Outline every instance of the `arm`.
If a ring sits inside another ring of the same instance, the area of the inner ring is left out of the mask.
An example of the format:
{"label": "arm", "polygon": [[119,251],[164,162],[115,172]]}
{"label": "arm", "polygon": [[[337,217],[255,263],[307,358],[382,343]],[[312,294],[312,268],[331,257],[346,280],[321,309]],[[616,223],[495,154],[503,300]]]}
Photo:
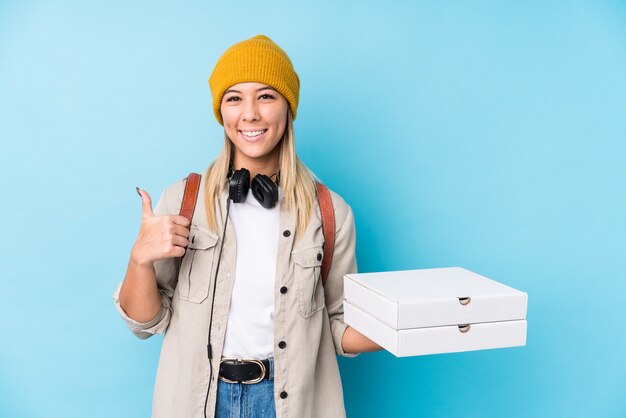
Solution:
{"label": "arm", "polygon": [[129,317],[138,322],[148,322],[156,317],[159,313],[162,307],[160,294],[157,285],[156,273],[152,262],[143,263],[131,252],[131,257],[128,264],[126,275],[120,289],[119,298],[119,306]]}
{"label": "arm", "polygon": [[327,281],[324,286],[326,304],[333,338],[337,354],[344,356],[351,357],[361,352],[380,350],[379,346],[348,325],[344,321],[343,303],[344,297],[343,286],[344,274],[357,272],[357,267],[355,250],[356,242],[356,233],[353,213],[351,208],[339,198],[334,201],[336,222],[335,245],[333,258]]}
{"label": "arm", "polygon": [[[165,332],[172,314],[171,301],[176,284],[179,265],[177,258],[172,256],[153,261],[145,260],[141,258],[142,251],[136,250],[136,243],[133,249],[124,281],[118,285],[113,297],[116,308],[130,329],[138,338],[145,339],[157,333]],[[174,213],[168,203],[168,189],[165,189],[154,210],[154,216],[163,216]]]}

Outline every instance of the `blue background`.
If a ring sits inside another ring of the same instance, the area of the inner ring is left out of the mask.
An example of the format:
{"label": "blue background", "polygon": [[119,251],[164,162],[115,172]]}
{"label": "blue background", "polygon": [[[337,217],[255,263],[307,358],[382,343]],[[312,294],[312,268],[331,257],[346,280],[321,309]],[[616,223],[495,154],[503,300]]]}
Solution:
{"label": "blue background", "polygon": [[0,415],[4,417],[148,417],[161,335],[142,342],[128,331],[114,309],[111,294],[124,275],[130,250],[139,230],[141,206],[134,186],[145,188],[156,201],[164,187],[191,172],[205,169],[221,147],[223,134],[212,114],[207,78],[221,53],[233,43],[264,32],[288,52],[302,80],[301,101],[295,126],[299,153],[312,170],[351,204],[356,214],[358,265],[363,272],[461,265],[529,293],[527,347],[397,359],[385,351],[340,361],[348,414],[352,417],[626,417],[626,287],[624,247],[626,232],[626,4],[620,1],[570,2],[355,2],[167,2],[147,1],[70,2],[5,1],[0,2],[0,193],[2,280],[0,364]]}

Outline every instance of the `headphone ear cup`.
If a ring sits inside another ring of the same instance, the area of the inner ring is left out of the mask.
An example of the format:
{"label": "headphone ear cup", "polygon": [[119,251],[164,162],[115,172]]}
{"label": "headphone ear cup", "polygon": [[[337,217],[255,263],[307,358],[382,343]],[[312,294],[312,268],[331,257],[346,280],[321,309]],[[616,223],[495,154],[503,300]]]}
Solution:
{"label": "headphone ear cup", "polygon": [[257,174],[252,181],[252,193],[256,200],[265,208],[269,209],[274,207],[278,200],[278,187],[276,183],[271,180],[268,176],[261,174]]}
{"label": "headphone ear cup", "polygon": [[244,202],[247,196],[250,186],[250,173],[247,169],[243,168],[242,169],[235,171],[232,175],[229,180],[229,198],[235,203],[240,203]]}

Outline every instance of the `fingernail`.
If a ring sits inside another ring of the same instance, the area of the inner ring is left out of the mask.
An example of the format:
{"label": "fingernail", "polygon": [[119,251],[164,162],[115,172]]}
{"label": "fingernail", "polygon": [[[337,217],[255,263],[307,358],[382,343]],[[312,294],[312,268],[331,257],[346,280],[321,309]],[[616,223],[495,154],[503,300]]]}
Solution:
{"label": "fingernail", "polygon": [[136,190],[139,196],[141,197],[140,189],[136,186]]}

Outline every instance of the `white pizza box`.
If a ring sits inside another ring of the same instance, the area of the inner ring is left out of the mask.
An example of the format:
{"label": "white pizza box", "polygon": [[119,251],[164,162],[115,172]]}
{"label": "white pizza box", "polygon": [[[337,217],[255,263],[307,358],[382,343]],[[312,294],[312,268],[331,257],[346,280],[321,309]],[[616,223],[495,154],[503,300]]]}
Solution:
{"label": "white pizza box", "polygon": [[349,274],[344,277],[344,321],[398,357],[519,346],[526,344],[526,320],[527,294],[463,268],[443,268],[357,274]]}

